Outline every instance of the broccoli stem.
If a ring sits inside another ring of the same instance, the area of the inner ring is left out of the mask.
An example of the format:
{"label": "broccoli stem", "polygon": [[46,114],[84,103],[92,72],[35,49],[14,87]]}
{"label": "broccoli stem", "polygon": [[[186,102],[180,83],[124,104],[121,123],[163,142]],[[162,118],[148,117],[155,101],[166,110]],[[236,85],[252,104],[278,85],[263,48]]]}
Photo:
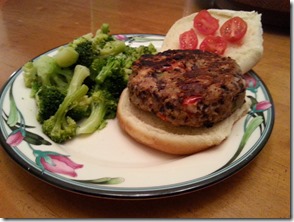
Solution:
{"label": "broccoli stem", "polygon": [[29,61],[31,62],[27,62],[22,68],[22,69],[24,72],[24,82],[26,87],[28,88],[32,88],[33,84],[36,82],[37,78],[37,70],[35,66],[34,67],[33,62]]}
{"label": "broccoli stem", "polygon": [[59,131],[62,127],[63,122],[64,124],[64,120],[66,117],[66,115],[70,107],[73,103],[74,101],[78,100],[83,97],[87,93],[89,88],[85,85],[82,85],[81,87],[74,92],[69,95],[66,96],[63,101],[60,105],[54,116],[56,121],[54,126],[52,132]]}
{"label": "broccoli stem", "polygon": [[96,80],[98,84],[102,84],[107,77],[110,76],[111,76],[112,73],[116,71],[120,68],[120,61],[115,59],[116,58],[111,58],[113,59],[108,59],[107,63],[106,64],[99,73],[96,78]]}
{"label": "broccoli stem", "polygon": [[61,47],[59,48],[57,53],[54,57],[56,61],[56,62],[59,66],[63,68],[68,67],[74,64],[75,64],[78,59],[79,55],[77,51],[72,47],[68,46],[64,47]]}
{"label": "broccoli stem", "polygon": [[74,70],[73,77],[70,83],[67,93],[67,95],[69,95],[76,91],[82,84],[85,79],[90,75],[90,71],[86,66],[80,65],[76,65],[75,69]]}
{"label": "broccoli stem", "polygon": [[100,104],[100,105],[96,107],[92,107],[92,111],[90,116],[84,121],[81,123],[77,129],[77,135],[86,134],[90,134],[96,131],[103,122],[104,121],[104,117],[106,113],[107,109],[106,110],[106,105],[102,104]]}
{"label": "broccoli stem", "polygon": [[126,47],[125,43],[122,41],[109,41],[111,42],[107,42],[104,47],[100,50],[100,55],[104,57],[107,56],[117,55],[118,54],[124,51]]}
{"label": "broccoli stem", "polygon": [[103,23],[100,28],[101,32],[107,34],[108,34],[110,30],[109,29],[109,24]]}
{"label": "broccoli stem", "polygon": [[58,67],[54,58],[47,55],[42,55],[44,56],[41,56],[37,59],[33,61],[33,66],[36,68],[37,74],[40,78],[42,82],[43,85],[51,85],[50,78],[53,74],[55,74]]}

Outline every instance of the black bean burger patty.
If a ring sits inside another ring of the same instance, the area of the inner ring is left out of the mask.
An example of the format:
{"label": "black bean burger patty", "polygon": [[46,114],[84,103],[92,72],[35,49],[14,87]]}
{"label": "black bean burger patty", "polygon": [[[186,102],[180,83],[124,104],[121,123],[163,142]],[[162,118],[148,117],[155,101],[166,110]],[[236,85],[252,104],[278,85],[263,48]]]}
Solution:
{"label": "black bean burger patty", "polygon": [[143,55],[141,58],[134,62],[128,84],[130,100],[134,105],[142,110],[148,111],[155,114],[163,120],[171,123],[177,126],[209,127],[218,122],[223,120],[232,114],[238,108],[242,106],[245,100],[245,81],[242,76],[240,68],[234,60],[228,57],[224,57],[211,53],[198,50],[169,50],[153,55]]}

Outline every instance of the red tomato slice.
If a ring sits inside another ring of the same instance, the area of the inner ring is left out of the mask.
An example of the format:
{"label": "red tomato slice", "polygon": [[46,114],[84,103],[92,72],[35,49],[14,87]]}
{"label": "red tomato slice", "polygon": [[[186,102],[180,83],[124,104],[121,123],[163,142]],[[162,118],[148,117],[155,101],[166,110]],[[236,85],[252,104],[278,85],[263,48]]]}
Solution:
{"label": "red tomato slice", "polygon": [[206,10],[202,10],[195,16],[194,21],[194,28],[204,35],[212,35],[218,30],[219,26],[219,20],[215,18]]}
{"label": "red tomato slice", "polygon": [[232,42],[236,42],[240,40],[245,36],[247,29],[247,24],[242,18],[238,17],[234,17],[228,20],[221,26],[220,31],[221,36],[223,36],[227,41]]}
{"label": "red tomato slice", "polygon": [[196,49],[198,44],[198,39],[196,34],[194,30],[193,29],[189,29],[191,30],[185,32],[180,35],[179,39],[180,45],[180,49]]}
{"label": "red tomato slice", "polygon": [[207,36],[202,42],[199,47],[200,49],[201,50],[216,53],[220,55],[224,54],[225,51],[227,47],[227,43],[225,39],[223,37],[219,36]]}

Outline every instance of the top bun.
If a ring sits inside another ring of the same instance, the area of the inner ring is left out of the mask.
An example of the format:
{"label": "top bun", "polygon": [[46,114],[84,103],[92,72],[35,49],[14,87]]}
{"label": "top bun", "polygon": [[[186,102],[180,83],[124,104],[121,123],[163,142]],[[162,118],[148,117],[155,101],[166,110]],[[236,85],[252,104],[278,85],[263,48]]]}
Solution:
{"label": "top bun", "polygon": [[[221,10],[222,9],[210,9],[208,10],[211,15],[219,20],[219,27],[221,27],[223,23],[234,16],[238,16],[247,22],[247,31],[243,39],[242,45],[233,44],[229,43],[224,55],[230,57],[236,61],[239,65],[243,74],[247,72],[253,68],[257,64],[261,58],[263,54],[263,33],[261,21],[261,15],[254,11],[249,12],[247,11]],[[162,47],[159,51],[164,51],[170,49],[179,49],[179,35],[184,32],[190,30],[193,26],[193,22],[194,18],[197,13],[194,13],[190,15],[182,18],[175,22],[169,30],[164,40]],[[204,37],[202,35],[198,35],[199,44],[201,43]],[[215,35],[220,35],[218,30]]]}

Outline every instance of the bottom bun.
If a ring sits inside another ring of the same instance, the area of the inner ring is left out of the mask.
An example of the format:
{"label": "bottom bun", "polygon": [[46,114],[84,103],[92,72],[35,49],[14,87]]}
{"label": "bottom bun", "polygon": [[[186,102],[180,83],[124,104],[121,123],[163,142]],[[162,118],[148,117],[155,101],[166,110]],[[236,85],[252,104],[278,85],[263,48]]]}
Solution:
{"label": "bottom bun", "polygon": [[128,89],[125,89],[122,93],[119,102],[117,112],[117,117],[121,128],[134,139],[140,143],[152,148],[168,153],[182,155],[192,154],[209,148],[219,144],[229,136],[232,130],[234,123],[247,113],[251,103],[247,100],[242,107],[234,112],[231,116],[209,128],[197,128],[181,126],[174,126],[169,123],[163,121],[151,113],[138,109],[130,102]]}

